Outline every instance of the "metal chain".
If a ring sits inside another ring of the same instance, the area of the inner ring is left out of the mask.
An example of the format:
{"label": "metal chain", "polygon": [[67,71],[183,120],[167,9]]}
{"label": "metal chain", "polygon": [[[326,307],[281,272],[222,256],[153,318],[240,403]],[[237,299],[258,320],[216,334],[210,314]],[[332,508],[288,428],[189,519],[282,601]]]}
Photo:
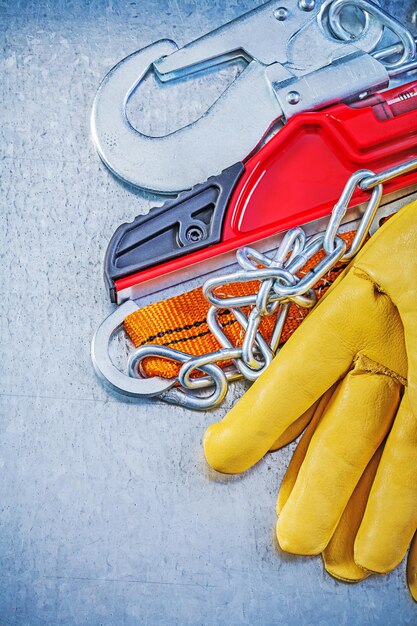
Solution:
{"label": "metal chain", "polygon": [[[210,306],[207,316],[207,325],[221,346],[217,351],[197,357],[168,347],[151,344],[139,347],[131,354],[128,367],[130,376],[142,378],[140,365],[143,359],[150,357],[168,358],[181,364],[178,380],[179,386],[162,393],[160,397],[168,402],[195,409],[204,410],[218,406],[226,396],[229,381],[241,378],[251,381],[256,380],[271,362],[277,351],[284,326],[292,302],[303,308],[313,308],[318,298],[312,287],[329,272],[337,263],[351,260],[360,249],[368,233],[382,197],[383,184],[395,177],[417,169],[417,158],[377,174],[369,170],[359,170],[349,178],[341,195],[332,212],[325,232],[308,237],[300,226],[288,231],[271,257],[251,247],[245,247],[237,251],[236,255],[240,270],[210,279],[203,285],[203,292]],[[359,225],[349,250],[338,233],[356,187],[372,192]],[[234,346],[229,340],[219,319],[219,311],[228,309],[242,330],[242,346]],[[216,291],[221,287],[223,293],[227,293],[227,285],[259,280],[260,286],[256,292],[243,296],[217,295]],[[262,317],[276,315],[272,336],[268,344],[259,330]],[[323,258],[311,269],[301,277],[296,274],[319,250],[324,252]],[[194,394],[209,387],[209,395]],[[223,369],[218,364],[226,361],[233,363]],[[243,307],[251,307],[248,316],[243,311]],[[197,371],[205,375],[197,377],[193,376]]]}

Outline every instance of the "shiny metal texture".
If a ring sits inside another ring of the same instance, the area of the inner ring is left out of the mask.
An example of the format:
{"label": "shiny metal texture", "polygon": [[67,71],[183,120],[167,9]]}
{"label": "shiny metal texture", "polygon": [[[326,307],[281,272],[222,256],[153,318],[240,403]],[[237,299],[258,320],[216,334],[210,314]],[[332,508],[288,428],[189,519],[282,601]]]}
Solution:
{"label": "shiny metal texture", "polygon": [[[389,63],[385,65],[388,69],[390,80],[416,70],[417,68],[417,60],[414,54],[411,60],[406,60],[402,62]],[[398,43],[393,45],[382,48],[377,51],[372,53],[372,55],[375,59],[383,61],[383,60],[396,54],[402,54],[402,58],[404,57],[405,49],[402,43]],[[417,39],[412,37],[414,46],[415,48],[417,44]]]}
{"label": "shiny metal texture", "polygon": [[[204,296],[211,305],[207,318],[210,329],[223,348],[210,354],[194,357],[176,349],[150,344],[141,346],[131,353],[128,365],[128,375],[116,370],[108,354],[108,346],[115,326],[119,327],[122,319],[137,306],[129,301],[121,306],[111,317],[102,324],[93,340],[92,355],[94,365],[101,377],[109,376],[112,387],[125,394],[137,396],[157,395],[167,402],[198,410],[205,410],[219,406],[226,396],[229,381],[243,377],[252,382],[267,368],[277,350],[291,301],[304,308],[312,308],[318,299],[312,287],[340,261],[349,261],[357,254],[370,230],[382,198],[384,182],[417,168],[417,158],[375,175],[371,170],[359,170],[350,177],[333,209],[325,232],[316,234],[308,238],[302,228],[294,228],[287,232],[272,257],[248,246],[238,250],[236,257],[241,270],[208,279],[203,287]],[[177,381],[166,381],[167,389],[175,383],[181,386],[170,390],[158,390],[163,383],[159,378],[143,378],[140,369],[141,360],[148,357],[168,358],[182,364]],[[370,198],[356,227],[356,232],[349,250],[338,234],[355,190],[359,187],[370,191]],[[232,345],[225,335],[216,313],[221,309],[229,309],[242,329],[242,342],[240,347]],[[256,293],[245,296],[227,296],[227,285],[259,280],[260,286]],[[269,346],[258,330],[262,317],[276,313],[277,318]],[[301,278],[296,273],[320,250],[324,250],[324,257]],[[212,394],[200,397],[189,391],[215,386]],[[224,373],[216,363],[232,360],[235,366]],[[191,374],[200,369],[206,374],[203,378],[192,379]],[[117,313],[126,305],[130,307],[125,315]],[[243,314],[242,307],[252,307],[248,315]],[[150,392],[154,380],[156,389]],[[220,287],[222,294],[215,293]]]}
{"label": "shiny metal texture", "polygon": [[[278,311],[277,322],[273,332],[273,344],[278,344],[288,310],[287,304],[290,300],[311,308],[316,302],[316,297],[311,287],[338,262],[345,252],[346,246],[342,239],[337,238],[336,248],[301,279],[294,274],[322,245],[324,234],[320,239],[314,236],[314,245],[310,245],[300,233],[301,229],[297,228],[289,231],[272,258],[246,247],[245,269],[207,281],[203,288],[205,296],[215,310],[227,308],[231,311],[242,328],[242,346],[223,347],[220,351],[198,357],[189,357],[181,368],[178,379],[184,390],[201,386],[189,377],[195,370],[204,368],[219,362],[233,360],[237,371],[249,381],[255,381],[270,363],[275,353],[257,330],[262,317]],[[227,293],[227,284],[259,280],[261,285],[258,291],[249,297],[219,298],[214,295],[214,290],[220,286]],[[150,344],[139,348],[133,353],[134,363],[146,357],[167,356],[176,361],[183,362],[184,354],[173,349],[166,349]],[[189,406],[184,392],[181,396],[181,406],[204,410],[218,406],[225,397],[218,392],[210,405],[210,397],[203,397],[199,406],[199,398],[191,395]],[[215,336],[221,338],[224,345],[225,338],[217,316],[210,309],[210,330],[217,326]],[[247,316],[241,311],[241,306],[247,306],[248,302],[254,302],[254,307]],[[131,359],[128,374],[135,375]],[[217,378],[213,376],[217,390],[220,388]],[[248,259],[252,257],[252,265],[248,267]],[[160,398],[166,400],[166,394],[161,394]],[[259,268],[259,263],[265,266],[265,270]],[[305,244],[300,248],[300,238]]]}
{"label": "shiny metal texture", "polygon": [[158,395],[172,387],[176,382],[160,378],[144,379],[138,380],[131,376],[126,375],[116,368],[112,361],[109,353],[110,343],[115,334],[120,330],[126,317],[140,308],[133,301],[128,300],[110,314],[102,323],[98,328],[92,339],[91,348],[91,358],[96,373],[100,379],[112,389],[125,395],[133,397]]}
{"label": "shiny metal texture", "polygon": [[[207,425],[223,417],[248,386],[241,380],[231,385],[223,405],[210,414],[174,407],[155,398],[135,400],[111,392],[100,384],[91,365],[89,342],[99,323],[112,312],[102,280],[103,253],[115,226],[165,200],[126,186],[101,163],[90,138],[89,116],[99,81],[121,58],[165,36],[181,45],[261,4],[262,0],[53,0],[4,0],[0,1],[1,133],[0,181],[2,202],[1,250],[3,299],[1,312],[0,441],[0,622],[2,626],[307,626],[378,626],[415,624],[416,607],[405,588],[405,562],[387,576],[370,578],[357,585],[343,584],[324,574],[320,557],[306,559],[281,553],[273,540],[276,492],[294,449],[293,445],[271,454],[244,475],[229,478],[209,472],[200,446]],[[195,117],[200,112],[202,90],[208,102],[217,96],[215,77],[206,76],[170,92],[170,125],[180,127],[184,111]],[[415,0],[381,0],[381,6],[417,32],[411,18],[416,8]],[[132,97],[132,122],[141,116],[144,127],[155,133],[163,126],[153,110]],[[127,361],[128,342],[121,331],[110,344],[116,364]],[[165,291],[137,300],[138,307],[179,293],[165,283]],[[188,291],[204,279],[189,276]]]}
{"label": "shiny metal texture", "polygon": [[417,159],[413,159],[405,163],[389,169],[385,170],[378,174],[373,174],[365,177],[359,184],[360,187],[365,190],[369,190],[394,178],[412,171],[417,168]]}
{"label": "shiny metal texture", "polygon": [[[206,387],[214,387],[208,396],[193,396],[192,393],[184,393],[182,389],[178,388],[174,388],[170,391],[165,391],[160,394],[160,398],[169,403],[185,407],[190,409],[203,410],[217,406],[224,400],[228,389],[226,376],[221,368],[216,365],[210,359],[204,360],[194,367],[202,371],[206,374],[206,378],[201,381],[183,381],[185,386],[190,390]],[[130,376],[138,383],[137,388],[139,391],[141,382],[152,379],[142,378],[139,373],[140,362],[150,354],[146,346],[141,346],[132,353],[129,359],[128,368]],[[182,363],[189,364],[189,354],[163,346],[152,346],[155,348],[151,355],[170,359]],[[137,396],[141,395],[140,391]]]}
{"label": "shiny metal texture", "polygon": [[[345,216],[352,198],[353,194],[360,183],[367,178],[375,174],[369,170],[359,170],[350,177],[341,195],[332,212],[323,243],[324,249],[327,255],[331,254],[334,250],[336,246],[337,233]],[[351,260],[362,245],[369,231],[370,227],[382,198],[383,188],[382,184],[378,184],[373,187],[372,193],[349,251],[343,255],[341,261]]]}
{"label": "shiny metal texture", "polygon": [[387,12],[378,7],[374,2],[367,0],[336,0],[329,6],[329,24],[332,31],[340,38],[346,40],[351,40],[352,36],[343,26],[340,19],[342,11],[348,6],[358,8],[368,15],[373,17],[385,27],[392,31],[400,41],[402,52],[400,58],[392,62],[386,62],[385,65],[389,70],[397,68],[410,61],[416,55],[416,48],[414,39],[409,30],[394,17],[387,14]]}
{"label": "shiny metal texture", "polygon": [[[333,26],[341,30],[343,38],[334,35],[329,27],[331,0],[305,4],[290,0],[284,4],[272,0],[179,49],[172,40],[161,40],[125,58],[112,69],[101,83],[94,102],[91,120],[93,138],[100,156],[113,173],[132,185],[169,194],[189,188],[248,156],[278,120],[285,121],[300,111],[318,108],[339,101],[350,101],[388,86],[389,78],[386,64],[369,54],[379,43],[384,26],[389,26],[401,39],[403,50],[400,60],[387,65],[395,68],[415,50],[414,41],[406,29],[373,5],[366,12],[367,1],[353,1],[348,5],[359,6],[366,15],[364,28],[347,41],[338,13],[332,19]],[[152,137],[133,128],[126,112],[129,98],[140,85],[147,72],[153,69],[160,82],[177,81],[192,74],[242,58],[247,66],[203,115],[193,122],[164,136]],[[195,145],[203,147],[195,151]]]}

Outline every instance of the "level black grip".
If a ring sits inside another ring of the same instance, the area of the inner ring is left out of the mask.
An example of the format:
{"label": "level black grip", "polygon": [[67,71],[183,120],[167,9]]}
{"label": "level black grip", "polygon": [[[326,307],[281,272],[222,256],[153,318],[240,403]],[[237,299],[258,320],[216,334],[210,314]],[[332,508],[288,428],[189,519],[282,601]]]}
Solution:
{"label": "level black grip", "polygon": [[176,198],[168,201],[160,207],[152,208],[148,214],[138,216],[130,223],[125,223],[118,227],[110,241],[106,252],[104,270],[105,280],[110,292],[111,301],[115,301],[115,281],[206,247],[221,241],[224,217],[232,192],[244,169],[243,163],[238,162],[221,173],[194,187],[190,190],[182,193]]}

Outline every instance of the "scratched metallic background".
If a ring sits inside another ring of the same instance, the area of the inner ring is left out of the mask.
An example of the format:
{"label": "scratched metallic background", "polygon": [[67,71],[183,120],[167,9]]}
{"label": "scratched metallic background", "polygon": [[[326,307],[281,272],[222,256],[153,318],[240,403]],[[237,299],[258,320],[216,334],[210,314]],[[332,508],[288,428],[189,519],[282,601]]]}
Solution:
{"label": "scratched metallic background", "polygon": [[[225,1],[168,0],[38,1],[0,0],[1,82],[1,254],[2,262],[0,444],[0,625],[195,625],[409,624],[417,622],[417,611],[404,586],[404,564],[386,578],[372,578],[355,587],[340,583],[323,574],[320,558],[304,559],[281,554],[274,542],[275,496],[291,450],[270,455],[244,476],[218,480],[208,475],[200,447],[205,426],[224,415],[227,406],[212,414],[198,414],[155,402],[129,403],[111,396],[97,382],[90,363],[89,345],[94,329],[111,310],[102,281],[102,260],[107,241],[119,223],[147,210],[162,199],[121,185],[101,164],[90,141],[89,118],[92,101],[101,77],[121,58],[158,38],[169,37],[182,44],[261,3],[254,0]],[[200,93],[189,89],[187,98],[180,92],[162,100],[169,108],[161,116],[153,115],[140,93],[135,104],[144,125],[159,131],[200,112]],[[410,21],[416,2],[385,2],[401,19]],[[221,71],[213,88],[204,78],[198,82],[207,104],[226,79]],[[148,99],[159,97],[150,84]]]}

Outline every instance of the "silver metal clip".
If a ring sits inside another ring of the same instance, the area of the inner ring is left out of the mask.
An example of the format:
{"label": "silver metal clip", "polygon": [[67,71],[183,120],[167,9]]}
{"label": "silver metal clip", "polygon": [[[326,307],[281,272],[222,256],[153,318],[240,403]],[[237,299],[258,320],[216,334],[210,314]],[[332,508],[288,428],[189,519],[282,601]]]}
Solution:
{"label": "silver metal clip", "polygon": [[[346,23],[341,38],[334,31],[334,24],[341,24],[340,11],[329,17],[332,1],[270,0],[270,1],[179,49],[172,40],[161,40],[125,58],[112,69],[102,82],[95,98],[92,115],[93,138],[101,158],[114,173],[130,184],[164,193],[175,193],[189,188],[248,156],[259,144],[277,120],[284,121],[299,112],[318,108],[340,101],[348,101],[388,86],[389,75],[384,63],[368,53],[374,50],[386,25],[394,31],[397,23],[388,17],[381,22],[382,11],[364,0],[349,0],[349,5],[359,6],[366,16],[364,28],[346,41]],[[126,113],[127,102],[134,90],[138,88],[149,69],[153,68],[157,79],[167,82],[242,57],[248,65],[204,114],[194,122],[162,137],[151,137],[133,128]],[[407,58],[415,52],[414,41],[405,35],[401,26],[400,38]]]}
{"label": "silver metal clip", "polygon": [[113,364],[109,352],[110,341],[121,328],[126,317],[140,309],[133,301],[129,300],[120,306],[101,323],[96,332],[93,338],[91,348],[91,357],[94,368],[99,378],[114,391],[118,392],[131,397],[138,397],[159,395],[171,388],[176,382],[176,380],[169,380],[156,377],[150,378],[134,378],[122,372]]}
{"label": "silver metal clip", "polygon": [[[279,347],[280,340],[291,302],[305,308],[312,308],[318,298],[312,288],[317,285],[337,263],[349,261],[360,249],[368,232],[378,227],[374,219],[381,200],[383,183],[417,169],[417,158],[376,174],[370,170],[360,170],[351,175],[334,207],[325,231],[308,237],[302,228],[296,227],[286,233],[271,257],[253,248],[245,247],[237,252],[237,259],[240,269],[225,275],[213,277],[204,283],[203,292],[210,306],[206,319],[209,329],[220,345],[220,349],[197,357],[165,345],[145,344],[135,349],[128,359],[128,375],[116,369],[110,358],[109,347],[111,338],[118,330],[127,316],[140,308],[133,302],[127,301],[105,320],[99,328],[92,342],[92,358],[97,374],[114,389],[126,395],[138,397],[156,395],[166,402],[197,410],[206,410],[219,405],[227,394],[228,383],[242,377],[250,381],[256,380],[268,366]],[[355,221],[356,233],[349,249],[340,234],[340,229],[353,194],[357,186],[369,192],[369,199],[360,219]],[[157,377],[144,378],[139,365],[147,357],[167,358],[181,366],[178,377],[167,381]],[[228,339],[218,312],[227,308],[243,331],[236,346]],[[244,296],[228,295],[228,284],[261,282],[255,292]],[[262,318],[273,314],[277,317],[268,343],[258,329]],[[299,272],[320,251],[323,257],[316,260],[310,270],[300,276]],[[399,209],[403,200],[388,204],[381,217]],[[198,370],[205,375],[197,377],[191,376]],[[218,287],[222,287],[222,295],[215,294]],[[242,307],[251,307],[246,314]]]}

